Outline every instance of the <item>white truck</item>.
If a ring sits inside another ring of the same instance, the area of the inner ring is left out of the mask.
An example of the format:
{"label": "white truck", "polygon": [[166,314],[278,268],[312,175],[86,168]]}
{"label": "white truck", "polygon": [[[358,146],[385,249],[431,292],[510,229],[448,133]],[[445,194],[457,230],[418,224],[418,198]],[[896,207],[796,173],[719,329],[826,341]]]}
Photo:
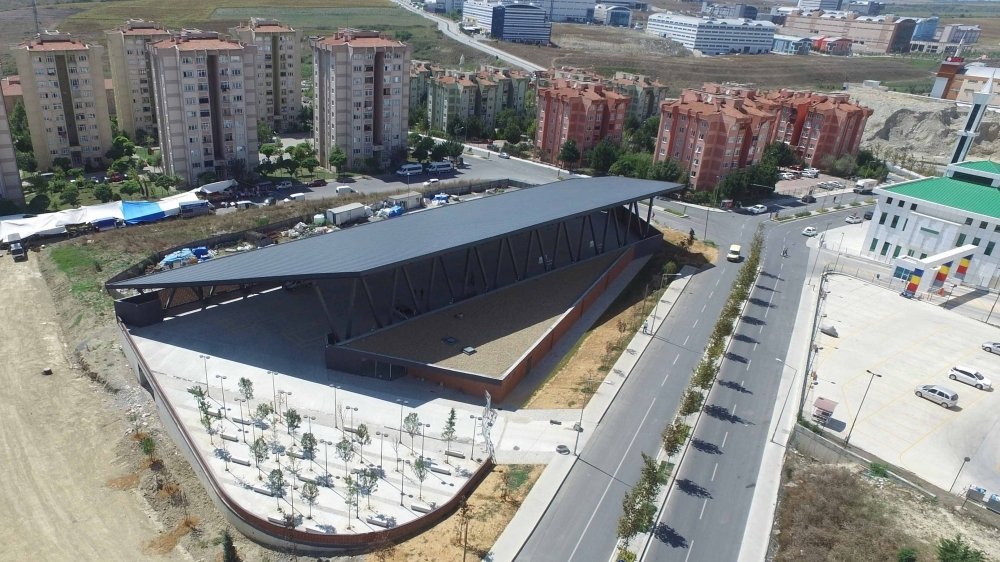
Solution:
{"label": "white truck", "polygon": [[371,208],[361,203],[352,203],[326,210],[326,220],[327,224],[338,226],[364,220],[373,215]]}
{"label": "white truck", "polygon": [[853,193],[866,194],[870,194],[874,188],[878,185],[878,181],[875,179],[862,179],[857,181],[853,189]]}

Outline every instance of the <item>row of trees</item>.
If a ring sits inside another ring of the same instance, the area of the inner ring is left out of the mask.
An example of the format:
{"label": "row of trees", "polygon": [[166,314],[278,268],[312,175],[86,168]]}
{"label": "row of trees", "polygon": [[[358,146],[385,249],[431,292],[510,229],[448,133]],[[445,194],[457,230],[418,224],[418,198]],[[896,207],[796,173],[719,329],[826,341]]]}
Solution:
{"label": "row of trees", "polygon": [[259,152],[265,159],[256,166],[256,172],[262,176],[273,175],[278,169],[285,169],[291,176],[295,177],[299,171],[304,170],[311,175],[320,165],[317,155],[317,151],[311,142],[303,142],[283,148],[280,143],[272,143],[262,144],[259,148]]}
{"label": "row of trees", "polygon": [[653,526],[657,508],[654,502],[663,486],[667,482],[669,475],[669,469],[667,465],[644,453],[641,453],[643,462],[639,480],[626,494],[622,502],[623,513],[619,520],[617,529],[618,537],[622,542],[622,549],[627,550],[630,542],[640,533],[649,532]]}
{"label": "row of trees", "polygon": [[454,140],[448,140],[438,143],[430,136],[421,135],[417,133],[410,133],[408,140],[408,144],[411,150],[411,156],[419,162],[436,161],[440,161],[446,158],[458,158],[463,154],[464,150],[463,144]]}
{"label": "row of trees", "polygon": [[[886,161],[882,156],[884,151],[880,146],[876,145],[873,150],[862,149],[855,155],[848,154],[836,159],[828,157],[823,160],[821,167],[833,175],[846,178],[856,177],[871,178],[883,182],[887,178],[889,171]],[[901,159],[896,161],[900,166],[912,170],[920,165],[911,154],[904,152],[889,151],[895,157]]]}

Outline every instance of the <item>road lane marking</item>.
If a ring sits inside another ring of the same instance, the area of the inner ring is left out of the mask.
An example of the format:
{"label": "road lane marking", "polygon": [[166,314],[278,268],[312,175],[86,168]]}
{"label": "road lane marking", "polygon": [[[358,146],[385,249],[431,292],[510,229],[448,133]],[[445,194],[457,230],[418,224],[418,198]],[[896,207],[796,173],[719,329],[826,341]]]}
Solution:
{"label": "road lane marking", "polygon": [[747,362],[746,369],[748,372],[752,361],[752,359],[749,359]]}
{"label": "road lane marking", "polygon": [[675,358],[672,363],[672,365],[675,365],[679,358],[679,354],[678,353],[675,357]]}
{"label": "road lane marking", "polygon": [[625,452],[610,479],[584,530],[570,555],[569,560],[572,560],[595,517],[612,484],[617,480],[617,475],[629,453],[637,438],[640,433],[639,429],[642,428],[656,400],[655,396],[650,404]]}
{"label": "road lane marking", "polygon": [[694,540],[692,540],[690,544],[688,546],[688,552],[686,557],[685,558],[685,562],[687,562],[690,557],[691,553],[693,550]]}
{"label": "road lane marking", "polygon": [[682,347],[686,347],[687,344],[690,337],[690,335],[688,335],[685,339],[682,345]]}
{"label": "road lane marking", "polygon": [[757,349],[758,344],[756,341],[754,344],[753,350],[756,351]]}
{"label": "road lane marking", "polygon": [[696,319],[693,325],[692,324],[692,329],[694,329],[697,325],[698,324],[700,319]]}
{"label": "road lane marking", "polygon": [[716,288],[718,286],[721,280],[722,279],[717,279],[717,280],[715,284]]}
{"label": "road lane marking", "polygon": [[663,380],[661,383],[661,387],[663,387],[668,379],[669,378],[669,374],[667,374],[663,379]]}
{"label": "road lane marking", "polygon": [[714,481],[718,467],[718,463],[716,463],[713,469],[713,470],[710,481]]}
{"label": "road lane marking", "polygon": [[725,447],[726,441],[728,437],[728,430],[724,435],[720,449]]}
{"label": "road lane marking", "polygon": [[714,295],[714,291],[715,290],[711,291],[708,297],[709,300],[711,300],[713,295]]}
{"label": "road lane marking", "polygon": [[702,313],[704,313],[707,306],[707,302],[706,304],[703,304],[703,306],[701,310]]}
{"label": "road lane marking", "polygon": [[736,409],[738,404],[735,404],[735,402],[731,410],[731,416],[736,417]]}
{"label": "road lane marking", "polygon": [[702,520],[706,506],[707,506],[707,498],[703,500],[703,505],[700,512],[699,519],[700,520]]}

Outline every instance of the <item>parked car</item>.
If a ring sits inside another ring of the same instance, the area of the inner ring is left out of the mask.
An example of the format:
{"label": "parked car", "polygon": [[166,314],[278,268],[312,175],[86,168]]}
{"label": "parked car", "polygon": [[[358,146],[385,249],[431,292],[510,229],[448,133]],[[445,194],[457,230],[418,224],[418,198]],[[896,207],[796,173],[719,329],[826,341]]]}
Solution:
{"label": "parked car", "polygon": [[406,177],[414,175],[418,175],[423,173],[423,166],[418,163],[406,163],[401,166],[395,173],[397,176]]}
{"label": "parked car", "polygon": [[280,190],[289,189],[293,187],[293,183],[290,181],[286,180],[280,182],[276,184],[276,189]]}
{"label": "parked car", "polygon": [[439,182],[439,178],[432,178],[422,183],[425,187],[430,186],[434,184]]}
{"label": "parked car", "polygon": [[311,187],[323,187],[327,185],[327,181],[323,179],[315,179],[308,184]]}
{"label": "parked car", "polygon": [[802,196],[801,201],[803,203],[815,203],[817,200],[813,195],[809,194]]}
{"label": "parked car", "polygon": [[981,345],[983,350],[991,353],[1000,353],[1000,342],[985,342]]}
{"label": "parked car", "polygon": [[865,212],[863,216],[864,220],[872,220],[873,216],[873,211],[870,210]]}
{"label": "parked car", "polygon": [[110,182],[119,182],[123,181],[127,176],[123,173],[117,172],[113,172],[108,178]]}
{"label": "parked car", "polygon": [[14,261],[26,261],[28,258],[27,253],[23,247],[20,242],[14,242],[10,244],[10,252],[12,256]]}
{"label": "parked car", "polygon": [[937,385],[918,385],[915,389],[915,396],[927,399],[940,405],[946,408],[950,408],[956,405],[959,397],[957,393],[944,387]]}
{"label": "parked car", "polygon": [[845,218],[845,222],[851,224],[857,224],[863,222],[862,218],[856,215],[851,215]]}
{"label": "parked car", "polygon": [[800,173],[804,177],[813,178],[817,178],[819,174],[819,170],[812,168],[807,168]]}
{"label": "parked car", "polygon": [[781,180],[793,180],[797,177],[792,173],[788,172],[784,172],[779,175]]}
{"label": "parked car", "polygon": [[802,234],[802,235],[810,237],[815,236],[816,236],[817,232],[817,228],[809,226],[803,229]]}
{"label": "parked car", "polygon": [[952,367],[949,373],[949,379],[959,381],[981,390],[993,388],[990,380],[974,369],[969,367],[960,366]]}
{"label": "parked car", "polygon": [[730,245],[730,247],[726,257],[727,261],[734,262],[738,262],[742,259],[741,252],[741,246],[737,244]]}
{"label": "parked car", "polygon": [[747,208],[748,212],[752,214],[757,215],[768,212],[768,207],[762,204],[758,204]]}
{"label": "parked car", "polygon": [[500,152],[498,156],[502,159],[509,159],[510,157],[510,155],[508,153],[504,152]]}

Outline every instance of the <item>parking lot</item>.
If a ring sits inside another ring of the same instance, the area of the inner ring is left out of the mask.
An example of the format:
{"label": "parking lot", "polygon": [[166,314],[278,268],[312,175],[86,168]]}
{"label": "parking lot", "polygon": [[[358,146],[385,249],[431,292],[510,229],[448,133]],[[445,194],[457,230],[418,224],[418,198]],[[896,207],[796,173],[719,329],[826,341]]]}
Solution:
{"label": "parking lot", "polygon": [[[964,365],[978,370],[997,384],[1000,380],[1000,357],[981,350],[982,342],[1000,340],[1000,329],[927,303],[903,298],[893,291],[850,278],[833,274],[824,287],[829,291],[819,324],[834,326],[839,338],[817,333],[818,352],[814,366],[815,381],[805,400],[803,415],[809,420],[816,397],[825,397],[838,403],[826,429],[844,439],[851,432],[851,443],[944,489],[952,488],[957,494],[971,485],[985,487],[992,493],[1000,493],[1000,418],[995,414],[1000,406],[1000,393],[981,390],[947,378],[951,366]],[[922,384],[939,384],[959,394],[957,407],[947,409],[915,395],[915,386]],[[963,469],[963,457],[971,458]],[[855,427],[850,428],[859,410]]]}

